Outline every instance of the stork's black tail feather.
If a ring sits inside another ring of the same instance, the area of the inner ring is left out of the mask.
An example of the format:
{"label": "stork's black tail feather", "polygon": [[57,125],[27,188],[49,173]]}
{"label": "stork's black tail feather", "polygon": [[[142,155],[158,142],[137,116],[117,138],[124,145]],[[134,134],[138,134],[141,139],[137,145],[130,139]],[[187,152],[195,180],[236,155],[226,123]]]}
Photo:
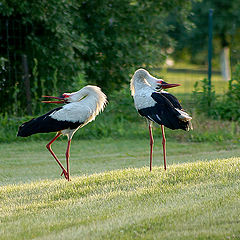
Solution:
{"label": "stork's black tail feather", "polygon": [[179,128],[186,131],[193,130],[193,126],[192,125],[191,120],[187,121],[180,121],[179,120],[180,124],[181,127]]}
{"label": "stork's black tail feather", "polygon": [[27,137],[32,135],[36,133],[45,133],[50,132],[57,131],[61,130],[56,122],[56,120],[52,119],[50,116],[53,112],[61,109],[63,107],[58,107],[60,108],[56,108],[41,116],[40,117],[31,119],[31,120],[24,123],[20,126],[18,131],[17,136],[23,137]]}
{"label": "stork's black tail feather", "polygon": [[27,137],[35,133],[37,133],[36,130],[38,129],[36,120],[34,117],[33,119],[29,121],[24,123],[20,126],[18,131],[17,136],[23,137]]}
{"label": "stork's black tail feather", "polygon": [[75,129],[79,127],[85,123],[83,122],[79,122],[63,121],[52,118],[51,115],[52,113],[61,109],[62,107],[58,108],[56,108],[45,114],[37,118],[34,118],[31,120],[22,124],[19,128],[17,135],[18,136],[23,137],[27,137],[37,133],[42,133],[57,132],[66,129]]}

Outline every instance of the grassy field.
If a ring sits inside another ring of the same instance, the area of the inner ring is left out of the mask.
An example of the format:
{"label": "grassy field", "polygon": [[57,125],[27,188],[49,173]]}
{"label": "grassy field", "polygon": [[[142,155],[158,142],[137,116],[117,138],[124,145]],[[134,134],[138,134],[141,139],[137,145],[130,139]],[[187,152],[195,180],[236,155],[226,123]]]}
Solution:
{"label": "grassy field", "polygon": [[[150,174],[148,167],[149,152],[149,145],[147,140],[115,140],[111,139],[84,141],[73,141],[71,156],[71,165],[72,181],[68,182],[60,177],[60,170],[46,149],[44,141],[6,144],[0,144],[0,183],[0,239],[240,239],[240,224],[239,220],[240,206],[239,198],[240,194],[240,148],[239,143],[227,142],[213,143],[209,142],[195,143],[168,141],[167,148],[168,170],[164,171],[162,165],[162,154],[161,139],[156,137],[154,153],[154,168]],[[59,141],[52,147],[57,155],[63,160],[66,145],[66,141]]]}
{"label": "grassy field", "polygon": [[[207,78],[207,74],[190,72],[192,70],[189,70],[189,72],[171,72],[163,71],[162,73],[156,72],[153,71],[153,74],[160,76],[165,80],[170,83],[177,83],[181,84],[181,87],[174,88],[169,91],[170,92],[174,94],[178,93],[183,94],[191,94],[194,89],[194,85],[198,80],[199,84],[205,78]],[[227,91],[228,87],[228,81],[224,81],[221,75],[213,72],[211,81],[214,89],[217,94],[222,94]]]}

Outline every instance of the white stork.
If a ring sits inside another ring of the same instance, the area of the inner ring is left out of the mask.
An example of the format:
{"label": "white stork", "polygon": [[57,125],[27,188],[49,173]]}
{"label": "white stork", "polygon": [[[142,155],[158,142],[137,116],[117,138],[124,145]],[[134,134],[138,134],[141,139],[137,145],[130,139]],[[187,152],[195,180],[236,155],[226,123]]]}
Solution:
{"label": "white stork", "polygon": [[[95,119],[96,116],[103,110],[107,103],[107,96],[103,93],[99,87],[89,85],[84,87],[80,90],[76,92],[70,93],[64,93],[61,97],[43,96],[50,98],[57,99],[57,101],[42,101],[48,103],[66,103],[62,107],[56,108],[41,116],[37,118],[34,118],[31,120],[22,124],[19,128],[17,136],[24,137],[29,136],[33,134],[40,133],[57,132],[57,134],[46,146],[61,168],[64,175],[67,180],[70,181],[69,168],[69,156],[71,140],[75,132],[80,128],[84,126]],[[67,135],[68,139],[68,143],[66,153],[66,159],[67,171],[52,150],[51,145],[61,134]]]}
{"label": "white stork", "polygon": [[138,69],[134,74],[131,80],[130,86],[131,92],[132,97],[133,95],[135,106],[139,114],[144,117],[148,120],[150,140],[150,172],[152,169],[152,156],[153,146],[152,125],[152,121],[162,126],[161,127],[163,140],[162,141],[163,146],[164,164],[164,168],[166,171],[166,148],[165,146],[166,142],[164,130],[164,126],[174,130],[175,129],[182,129],[187,131],[192,128],[191,119],[192,119],[182,108],[179,102],[176,97],[171,94],[161,89],[165,89],[180,86],[180,84],[169,84],[165,82],[161,79],[158,79],[150,75],[149,72],[144,69]]}

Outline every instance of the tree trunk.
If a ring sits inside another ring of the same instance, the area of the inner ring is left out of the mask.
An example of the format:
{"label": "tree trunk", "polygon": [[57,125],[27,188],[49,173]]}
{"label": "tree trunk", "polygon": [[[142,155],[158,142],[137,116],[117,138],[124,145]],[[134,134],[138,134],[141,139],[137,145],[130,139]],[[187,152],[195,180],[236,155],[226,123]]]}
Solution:
{"label": "tree trunk", "polygon": [[220,35],[222,49],[220,55],[220,61],[221,71],[223,79],[227,81],[231,79],[231,75],[230,58],[230,52],[229,43],[226,36],[226,35],[224,30]]}
{"label": "tree trunk", "polygon": [[223,79],[227,81],[231,79],[231,75],[230,58],[230,48],[227,46],[226,46],[222,49],[220,57],[221,68],[221,71]]}

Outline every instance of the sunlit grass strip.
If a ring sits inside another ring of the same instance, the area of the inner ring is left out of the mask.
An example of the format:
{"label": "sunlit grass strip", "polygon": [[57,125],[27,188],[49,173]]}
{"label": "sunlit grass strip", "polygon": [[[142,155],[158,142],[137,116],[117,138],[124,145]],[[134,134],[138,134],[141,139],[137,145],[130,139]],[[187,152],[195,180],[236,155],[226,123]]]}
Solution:
{"label": "sunlit grass strip", "polygon": [[[153,168],[153,172],[149,172],[148,168],[132,169],[113,171],[73,178],[70,183],[63,180],[34,182],[30,184],[16,185],[11,185],[0,187],[0,239],[28,239],[37,237],[44,239],[79,239],[80,235],[82,239],[102,239],[108,237],[114,239],[141,239],[150,238],[165,239],[190,237],[199,236],[209,236],[222,237],[239,233],[237,214],[240,208],[239,198],[240,176],[240,158],[232,158],[223,160],[217,160],[209,162],[200,162],[170,166],[166,172],[160,168]],[[225,228],[231,220],[232,225],[229,229]],[[221,221],[223,222],[220,229],[218,225]]]}
{"label": "sunlit grass strip", "polygon": [[[201,81],[206,78],[207,78],[207,74],[199,73],[194,73],[188,72],[184,73],[174,72],[163,72],[162,74],[158,72],[152,72],[155,73],[161,76],[165,80],[170,83],[177,83],[181,84],[181,87],[173,88],[168,91],[175,94],[179,93],[184,94],[191,93],[195,90],[194,86],[197,81],[199,82],[198,87],[202,86],[201,85]],[[227,91],[228,87],[228,81],[223,80],[222,76],[219,74],[214,74],[213,72],[212,77],[212,84],[214,89],[217,94],[222,94]]]}

